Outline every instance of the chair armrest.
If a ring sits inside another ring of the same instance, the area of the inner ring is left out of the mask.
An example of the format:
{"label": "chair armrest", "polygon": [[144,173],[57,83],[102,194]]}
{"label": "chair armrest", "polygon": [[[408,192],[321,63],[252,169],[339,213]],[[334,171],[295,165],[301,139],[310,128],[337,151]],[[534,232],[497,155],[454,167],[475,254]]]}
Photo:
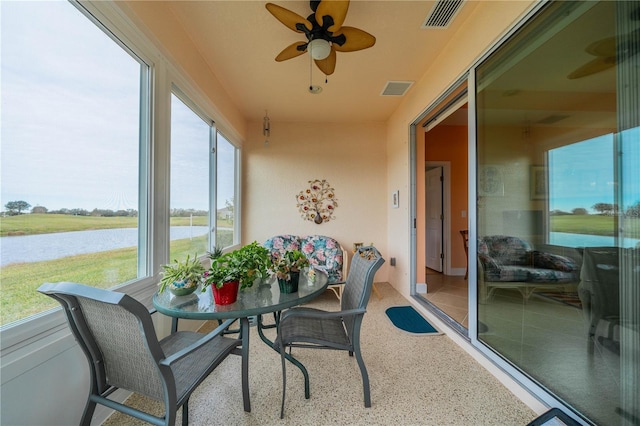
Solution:
{"label": "chair armrest", "polygon": [[502,265],[498,261],[486,254],[479,253],[478,256],[479,264],[482,266],[483,270],[492,271],[496,272],[500,270]]}
{"label": "chair armrest", "polygon": [[573,259],[560,255],[538,251],[533,251],[532,253],[533,267],[570,272],[576,271],[578,267],[576,263]]}
{"label": "chair armrest", "polygon": [[323,319],[330,318],[340,318],[344,317],[362,315],[366,312],[366,308],[359,308],[355,309],[340,311],[322,311],[318,310],[296,309],[292,309],[286,312],[286,318],[298,317],[313,318]]}
{"label": "chair armrest", "polygon": [[161,365],[170,366],[176,362],[180,360],[194,351],[208,343],[212,340],[217,337],[232,324],[237,320],[235,319],[229,319],[224,322],[215,329],[200,339],[190,345],[171,355],[167,357],[159,362]]}

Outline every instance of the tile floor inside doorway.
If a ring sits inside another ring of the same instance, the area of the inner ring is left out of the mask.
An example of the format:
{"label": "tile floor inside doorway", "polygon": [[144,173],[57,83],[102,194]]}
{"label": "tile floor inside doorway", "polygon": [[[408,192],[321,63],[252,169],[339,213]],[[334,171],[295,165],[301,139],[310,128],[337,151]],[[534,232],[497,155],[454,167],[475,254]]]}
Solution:
{"label": "tile floor inside doorway", "polygon": [[462,276],[448,276],[427,268],[426,272],[427,292],[424,296],[426,299],[435,305],[446,314],[464,327],[468,329],[468,281]]}

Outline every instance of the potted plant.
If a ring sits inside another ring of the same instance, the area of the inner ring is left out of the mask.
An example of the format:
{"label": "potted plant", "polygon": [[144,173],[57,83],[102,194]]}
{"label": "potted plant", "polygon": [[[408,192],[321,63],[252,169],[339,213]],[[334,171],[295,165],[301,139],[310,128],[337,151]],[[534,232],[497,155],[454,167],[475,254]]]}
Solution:
{"label": "potted plant", "polygon": [[191,294],[203,280],[203,276],[205,272],[205,268],[199,260],[196,253],[192,259],[189,254],[184,262],[176,259],[170,264],[162,265],[162,278],[159,284],[159,293],[163,292],[167,287],[174,295],[181,296]]}
{"label": "potted plant", "polygon": [[270,260],[268,250],[254,242],[239,249],[223,254],[217,250],[209,254],[211,261],[210,267],[204,274],[203,292],[207,287],[211,286],[216,304],[230,304],[236,302],[238,291],[252,286],[256,278],[263,278],[266,274]]}
{"label": "potted plant", "polygon": [[269,269],[270,274],[275,275],[278,281],[281,293],[293,293],[298,291],[299,276],[301,269],[309,265],[309,262],[305,255],[299,250],[288,250],[282,255],[275,253],[272,257],[272,263]]}

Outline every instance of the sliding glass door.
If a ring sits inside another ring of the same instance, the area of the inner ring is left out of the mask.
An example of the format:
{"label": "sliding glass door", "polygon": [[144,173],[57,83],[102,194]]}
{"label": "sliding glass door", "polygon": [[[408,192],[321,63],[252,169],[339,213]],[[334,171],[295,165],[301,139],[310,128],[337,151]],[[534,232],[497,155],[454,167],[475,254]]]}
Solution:
{"label": "sliding glass door", "polygon": [[640,1],[552,2],[476,69],[478,198],[477,203],[478,302],[479,340],[586,418],[598,424],[640,424],[640,75]]}

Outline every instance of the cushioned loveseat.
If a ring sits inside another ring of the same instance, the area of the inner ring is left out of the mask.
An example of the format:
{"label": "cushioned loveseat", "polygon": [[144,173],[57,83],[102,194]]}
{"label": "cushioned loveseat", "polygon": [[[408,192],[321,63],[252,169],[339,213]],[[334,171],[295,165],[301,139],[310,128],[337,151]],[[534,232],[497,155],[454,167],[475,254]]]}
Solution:
{"label": "cushioned loveseat", "polygon": [[478,240],[478,273],[480,286],[484,300],[490,299],[497,288],[510,288],[517,289],[522,295],[526,302],[536,289],[557,290],[567,291],[578,283],[579,266],[572,258],[535,250],[527,241],[513,236],[494,235],[482,237]]}
{"label": "cushioned loveseat", "polygon": [[277,251],[283,254],[288,250],[300,250],[308,259],[311,265],[316,269],[326,272],[328,276],[329,288],[340,298],[342,286],[346,277],[346,271],[348,258],[348,254],[338,242],[338,241],[330,237],[319,235],[313,235],[302,237],[288,234],[273,236],[262,244],[272,252]]}

